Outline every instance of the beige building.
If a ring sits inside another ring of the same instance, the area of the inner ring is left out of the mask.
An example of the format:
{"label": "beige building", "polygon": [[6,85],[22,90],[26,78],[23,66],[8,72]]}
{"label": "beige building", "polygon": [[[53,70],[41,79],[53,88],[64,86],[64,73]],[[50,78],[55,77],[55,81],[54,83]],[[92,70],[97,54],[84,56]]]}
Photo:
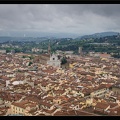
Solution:
{"label": "beige building", "polygon": [[36,103],[28,101],[29,100],[25,100],[20,102],[15,102],[11,104],[11,114],[18,114],[26,116],[30,116],[30,114],[31,116],[30,111],[38,108],[38,105]]}
{"label": "beige building", "polygon": [[91,92],[90,96],[93,97],[104,97],[109,91],[109,86],[108,86],[104,84],[103,85],[101,84],[102,85],[98,87],[100,88],[98,88],[92,92]]}

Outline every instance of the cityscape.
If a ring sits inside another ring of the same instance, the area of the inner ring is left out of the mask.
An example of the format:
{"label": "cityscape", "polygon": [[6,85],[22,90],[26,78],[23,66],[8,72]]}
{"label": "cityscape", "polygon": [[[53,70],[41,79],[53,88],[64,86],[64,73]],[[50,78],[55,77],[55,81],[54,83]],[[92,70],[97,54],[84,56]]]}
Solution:
{"label": "cityscape", "polygon": [[[120,30],[118,21],[119,21],[120,16],[117,11],[120,9],[120,5],[91,5],[51,5],[46,4],[42,5],[0,5],[0,16],[1,14],[0,21],[1,24],[0,29],[0,116],[120,116]],[[112,11],[111,15],[107,9]],[[38,10],[43,12],[36,13]],[[101,18],[101,22],[97,20]],[[11,12],[11,15],[7,14]],[[89,25],[88,23],[88,19],[89,17]]]}

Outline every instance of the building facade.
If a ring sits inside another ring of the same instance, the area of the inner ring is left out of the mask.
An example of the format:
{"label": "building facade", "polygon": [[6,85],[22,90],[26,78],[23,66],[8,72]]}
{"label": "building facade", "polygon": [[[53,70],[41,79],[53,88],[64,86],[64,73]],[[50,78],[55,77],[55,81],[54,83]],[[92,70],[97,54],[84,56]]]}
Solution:
{"label": "building facade", "polygon": [[52,55],[51,57],[50,55],[50,60],[47,61],[47,64],[53,66],[57,67],[61,67],[61,62],[57,55],[53,54]]}

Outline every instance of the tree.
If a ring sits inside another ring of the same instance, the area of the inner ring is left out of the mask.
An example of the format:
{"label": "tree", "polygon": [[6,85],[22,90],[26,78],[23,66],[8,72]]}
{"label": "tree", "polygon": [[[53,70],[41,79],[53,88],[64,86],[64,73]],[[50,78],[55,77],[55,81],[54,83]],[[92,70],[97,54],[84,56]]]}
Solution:
{"label": "tree", "polygon": [[23,54],[22,58],[26,58]]}
{"label": "tree", "polygon": [[65,57],[64,56],[61,60],[61,64],[63,64],[67,63],[67,61]]}
{"label": "tree", "polygon": [[34,57],[33,56],[29,56],[29,57],[31,61]]}
{"label": "tree", "polygon": [[28,65],[29,66],[31,66],[31,64],[34,64],[30,61]]}

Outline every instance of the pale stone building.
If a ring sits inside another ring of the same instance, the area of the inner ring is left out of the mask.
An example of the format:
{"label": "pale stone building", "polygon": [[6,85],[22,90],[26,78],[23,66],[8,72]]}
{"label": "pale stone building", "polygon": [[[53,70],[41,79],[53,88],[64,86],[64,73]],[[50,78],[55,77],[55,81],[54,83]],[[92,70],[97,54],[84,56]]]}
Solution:
{"label": "pale stone building", "polygon": [[47,61],[47,64],[53,66],[57,67],[61,67],[61,63],[60,59],[56,54],[52,54],[50,57],[50,60]]}

